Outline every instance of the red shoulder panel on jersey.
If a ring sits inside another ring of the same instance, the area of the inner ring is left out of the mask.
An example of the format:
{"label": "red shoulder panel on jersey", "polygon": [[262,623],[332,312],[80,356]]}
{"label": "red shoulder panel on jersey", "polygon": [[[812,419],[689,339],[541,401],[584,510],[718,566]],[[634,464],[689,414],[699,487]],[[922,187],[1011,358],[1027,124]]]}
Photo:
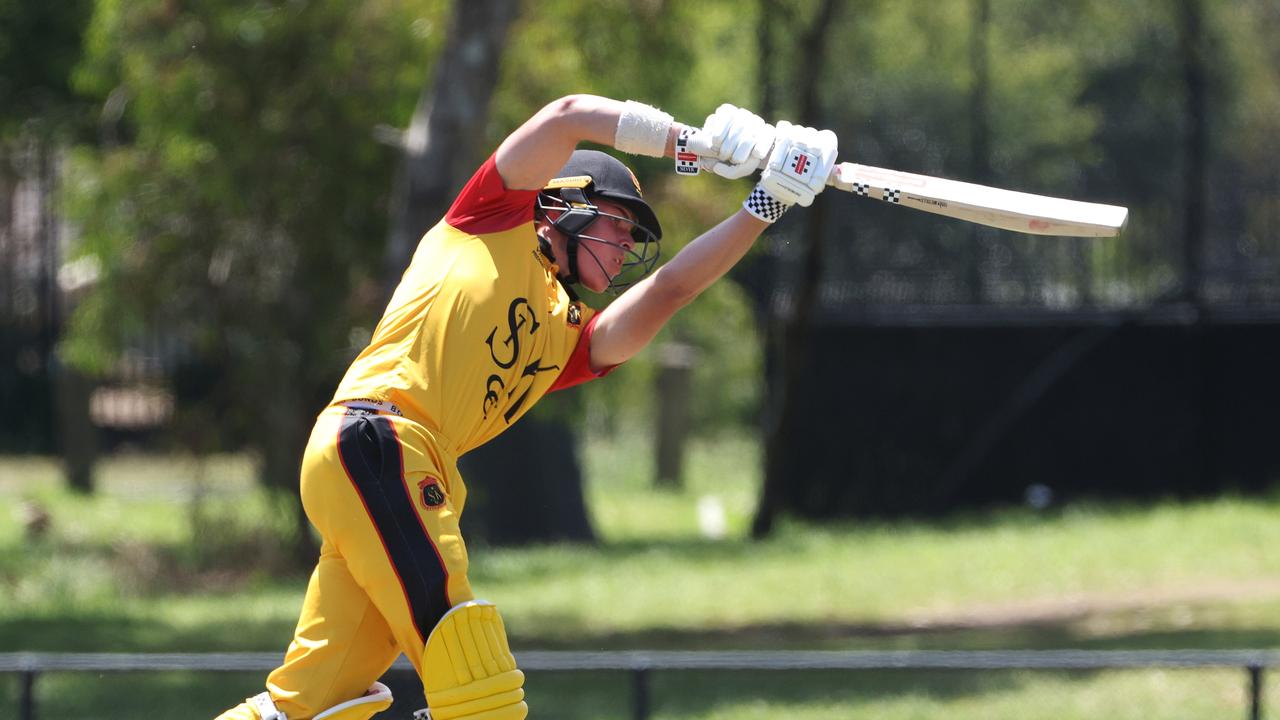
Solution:
{"label": "red shoulder panel on jersey", "polygon": [[578,341],[565,367],[547,392],[552,392],[574,386],[606,375],[616,369],[617,365],[609,366],[597,372],[590,370],[590,343],[599,314],[595,314],[588,322],[580,334]]}
{"label": "red shoulder panel on jersey", "polygon": [[508,190],[495,164],[495,155],[491,155],[466,184],[446,214],[445,222],[456,229],[475,235],[494,233],[510,229],[533,220],[534,205],[538,190]]}

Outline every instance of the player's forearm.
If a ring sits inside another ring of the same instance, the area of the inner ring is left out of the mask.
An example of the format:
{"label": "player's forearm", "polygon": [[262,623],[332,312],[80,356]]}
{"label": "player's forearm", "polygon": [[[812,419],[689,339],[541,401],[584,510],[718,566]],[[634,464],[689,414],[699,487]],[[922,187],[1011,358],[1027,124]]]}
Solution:
{"label": "player's forearm", "polygon": [[759,236],[770,225],[740,209],[729,217],[688,244],[653,274],[653,283],[661,294],[669,297],[682,306],[690,302],[731,269],[749,250]]}
{"label": "player's forearm", "polygon": [[[509,189],[540,189],[562,167],[579,143],[591,142],[607,146],[614,145],[620,118],[627,106],[624,102],[593,95],[570,95],[549,103],[511,134],[498,148],[496,160],[499,171]],[[669,157],[673,154],[674,141],[682,125],[673,123],[668,135],[665,151]]]}
{"label": "player's forearm", "polygon": [[688,304],[731,269],[746,253],[768,224],[740,210],[690,243],[659,269],[623,294],[603,311],[597,323],[590,350],[592,367],[598,369],[625,362],[643,349],[678,310]]}

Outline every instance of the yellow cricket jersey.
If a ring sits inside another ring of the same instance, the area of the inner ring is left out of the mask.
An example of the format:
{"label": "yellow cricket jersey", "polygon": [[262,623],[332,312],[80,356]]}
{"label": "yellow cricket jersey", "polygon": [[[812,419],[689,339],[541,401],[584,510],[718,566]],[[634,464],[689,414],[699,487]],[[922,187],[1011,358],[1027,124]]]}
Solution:
{"label": "yellow cricket jersey", "polygon": [[603,375],[589,370],[589,342],[595,311],[570,298],[556,277],[557,269],[540,250],[533,226],[536,191],[507,190],[491,156],[469,181],[442,221],[424,235],[370,342],[351,365],[335,393],[334,402],[363,400],[392,404],[397,411],[427,427],[443,446],[458,456],[496,436],[531,408],[545,393]]}

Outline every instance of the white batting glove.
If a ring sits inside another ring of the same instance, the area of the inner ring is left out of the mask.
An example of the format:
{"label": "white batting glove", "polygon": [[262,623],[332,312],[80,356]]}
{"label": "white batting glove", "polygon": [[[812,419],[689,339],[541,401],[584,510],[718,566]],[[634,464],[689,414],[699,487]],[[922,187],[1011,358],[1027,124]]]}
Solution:
{"label": "white batting glove", "polygon": [[814,197],[826,187],[826,182],[835,164],[838,147],[838,140],[834,133],[828,130],[819,131],[812,128],[794,125],[785,120],[777,123],[775,143],[769,157],[768,166],[762,174],[759,185],[774,198],[787,205],[796,204],[807,207],[812,204]]}
{"label": "white batting glove", "polygon": [[728,104],[723,104],[707,118],[703,128],[689,138],[688,149],[702,156],[716,160],[710,169],[720,176],[731,179],[746,177],[762,165],[774,141],[775,129],[757,115],[745,109]]}

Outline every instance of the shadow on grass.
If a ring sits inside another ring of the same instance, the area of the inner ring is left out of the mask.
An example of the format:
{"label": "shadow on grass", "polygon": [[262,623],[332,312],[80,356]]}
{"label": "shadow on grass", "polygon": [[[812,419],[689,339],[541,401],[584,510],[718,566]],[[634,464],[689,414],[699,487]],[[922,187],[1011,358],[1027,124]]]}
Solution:
{"label": "shadow on grass", "polygon": [[[51,673],[40,676],[35,687],[36,717],[43,719],[66,718],[92,718],[96,720],[136,720],[140,718],[212,718],[249,696],[262,691],[263,677],[255,673],[221,673],[164,672],[160,673]],[[8,718],[18,706],[19,686],[15,675],[0,680],[0,717]]]}
{"label": "shadow on grass", "polygon": [[[1088,649],[1216,649],[1280,647],[1280,626],[1268,623],[1255,627],[1214,627],[1203,622],[1185,627],[1172,626],[1161,611],[1126,610],[1113,613],[1096,613],[1055,620],[938,624],[922,627],[890,622],[844,623],[787,622],[696,628],[658,626],[639,630],[602,633],[581,627],[582,619],[565,613],[531,618],[509,627],[514,647],[528,649],[599,650],[651,649],[660,650],[792,649],[867,650],[961,649],[966,650],[1071,648]],[[150,618],[136,612],[102,612],[59,615],[15,616],[0,619],[0,651],[97,652],[159,652],[282,651],[291,638],[296,618],[291,612],[274,617],[246,619],[233,613],[175,626],[163,618]],[[235,594],[225,595],[224,603],[237,603]]]}
{"label": "shadow on grass", "polygon": [[918,629],[890,624],[855,624],[771,623],[729,628],[651,628],[630,632],[574,634],[564,628],[563,619],[556,619],[556,632],[543,634],[525,622],[522,627],[511,629],[513,646],[530,649],[595,650],[736,650],[763,649],[870,650],[1033,650],[1048,649],[1123,650],[1280,648],[1280,628],[1238,629],[1201,628],[1153,630],[1101,635],[1089,631],[1079,623],[1033,623],[975,628],[958,626]]}
{"label": "shadow on grass", "polygon": [[73,652],[199,652],[278,651],[282,654],[292,636],[296,618],[266,621],[241,620],[197,624],[176,628],[162,620],[144,619],[129,615],[98,614],[89,616],[38,618],[11,618],[0,620],[0,651]]}

